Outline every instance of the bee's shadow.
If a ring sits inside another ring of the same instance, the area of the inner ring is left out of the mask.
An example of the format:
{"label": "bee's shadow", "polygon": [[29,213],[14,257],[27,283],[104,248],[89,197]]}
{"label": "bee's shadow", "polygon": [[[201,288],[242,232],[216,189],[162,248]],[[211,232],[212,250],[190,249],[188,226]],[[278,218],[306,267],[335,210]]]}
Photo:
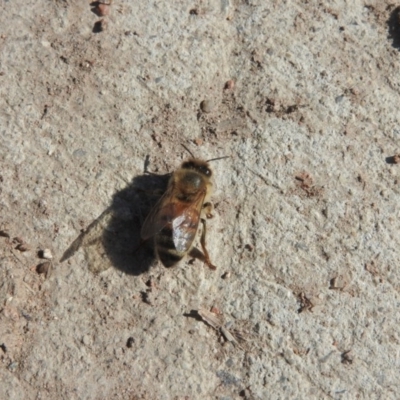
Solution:
{"label": "bee's shadow", "polygon": [[390,16],[387,22],[389,37],[392,41],[392,45],[395,49],[400,50],[400,6],[398,6],[392,10],[390,14]]}
{"label": "bee's shadow", "polygon": [[103,230],[101,240],[105,254],[115,268],[131,275],[138,275],[147,271],[154,264],[155,260],[154,251],[152,243],[141,243],[140,233],[143,222],[148,214],[165,191],[167,187],[170,174],[161,175],[149,174],[145,174],[134,178],[128,186],[120,191],[114,194],[112,203],[109,209],[111,213],[107,223]]}
{"label": "bee's shadow", "polygon": [[95,273],[102,272],[111,266],[128,274],[138,275],[147,271],[155,263],[154,250],[151,241],[141,243],[140,233],[143,222],[150,211],[155,205],[167,187],[170,174],[163,175],[145,174],[137,177],[125,188],[114,194],[111,205],[79,235],[64,253],[60,260],[61,263],[73,256],[81,247],[84,251],[89,270]]}

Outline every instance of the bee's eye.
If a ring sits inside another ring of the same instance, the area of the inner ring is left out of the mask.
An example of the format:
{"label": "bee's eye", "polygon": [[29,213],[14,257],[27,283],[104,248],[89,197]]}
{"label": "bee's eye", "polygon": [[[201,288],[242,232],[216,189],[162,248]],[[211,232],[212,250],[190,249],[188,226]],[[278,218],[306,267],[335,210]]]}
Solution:
{"label": "bee's eye", "polygon": [[211,176],[211,170],[209,168],[205,167],[204,168],[203,166],[202,171],[204,174],[205,175],[207,176]]}
{"label": "bee's eye", "polygon": [[209,168],[205,165],[199,165],[198,163],[191,161],[187,161],[182,164],[182,168],[185,169],[189,169],[194,170],[208,177],[210,177],[212,174],[211,169]]}

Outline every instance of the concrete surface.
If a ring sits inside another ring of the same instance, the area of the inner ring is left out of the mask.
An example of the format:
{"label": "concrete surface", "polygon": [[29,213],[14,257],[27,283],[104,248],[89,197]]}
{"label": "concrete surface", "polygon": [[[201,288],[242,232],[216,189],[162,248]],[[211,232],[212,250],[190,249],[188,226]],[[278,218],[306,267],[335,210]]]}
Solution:
{"label": "concrete surface", "polygon": [[[0,232],[1,259],[0,270],[0,399],[398,399],[400,358],[399,185],[400,166],[394,156],[400,152],[400,8],[392,1],[257,1],[245,0],[144,2],[114,1],[104,19],[104,31],[98,32],[100,18],[87,1],[4,1],[0,18],[0,121],[1,133]],[[214,162],[216,215],[208,224],[208,247],[216,272],[189,258],[173,269],[163,268],[144,247],[134,254],[142,221],[154,201],[152,192],[165,186],[165,180],[144,173],[144,168],[161,175],[172,171],[188,156],[181,143],[203,160],[227,155],[231,158]],[[246,340],[235,345],[201,320],[194,311],[202,307],[221,313],[230,332],[239,331]],[[38,250],[51,249],[53,266],[50,274],[37,274]],[[66,262],[58,261],[82,231],[82,235]],[[200,111],[201,101],[210,100],[208,113]],[[234,87],[224,88],[228,79],[235,82]]]}

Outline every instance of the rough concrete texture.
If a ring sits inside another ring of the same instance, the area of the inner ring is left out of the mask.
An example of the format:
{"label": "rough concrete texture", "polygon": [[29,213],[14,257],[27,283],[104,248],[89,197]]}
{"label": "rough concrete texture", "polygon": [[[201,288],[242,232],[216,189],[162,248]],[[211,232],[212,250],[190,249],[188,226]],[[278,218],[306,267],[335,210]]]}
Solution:
{"label": "rough concrete texture", "polygon": [[[98,17],[89,2],[74,0],[3,1],[0,22],[1,213],[0,344],[0,399],[398,399],[400,364],[399,179],[400,101],[400,8],[393,1],[235,0],[205,1],[114,1],[107,16]],[[140,225],[166,180],[143,172],[165,174],[179,167],[188,154],[181,144],[186,145],[198,158],[231,157],[213,162],[215,217],[208,221],[207,244],[216,272],[188,258],[172,269],[163,268],[144,246],[134,253],[139,239]],[[200,307],[221,313],[230,332],[236,335],[238,343],[231,342],[201,319],[196,312]],[[51,249],[53,270],[40,274],[38,250]],[[64,262],[59,260],[83,231]]]}

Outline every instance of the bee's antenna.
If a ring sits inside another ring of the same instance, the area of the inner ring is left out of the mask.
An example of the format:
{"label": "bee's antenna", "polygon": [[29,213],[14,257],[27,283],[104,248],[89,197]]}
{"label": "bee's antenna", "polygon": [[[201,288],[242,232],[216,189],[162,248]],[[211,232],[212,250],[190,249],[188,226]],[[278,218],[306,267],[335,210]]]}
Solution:
{"label": "bee's antenna", "polygon": [[206,162],[209,162],[223,159],[230,158],[230,156],[222,156],[224,157],[220,157],[207,160]]}
{"label": "bee's antenna", "polygon": [[191,158],[195,158],[191,151],[183,144],[181,144],[184,149],[193,157]]}

